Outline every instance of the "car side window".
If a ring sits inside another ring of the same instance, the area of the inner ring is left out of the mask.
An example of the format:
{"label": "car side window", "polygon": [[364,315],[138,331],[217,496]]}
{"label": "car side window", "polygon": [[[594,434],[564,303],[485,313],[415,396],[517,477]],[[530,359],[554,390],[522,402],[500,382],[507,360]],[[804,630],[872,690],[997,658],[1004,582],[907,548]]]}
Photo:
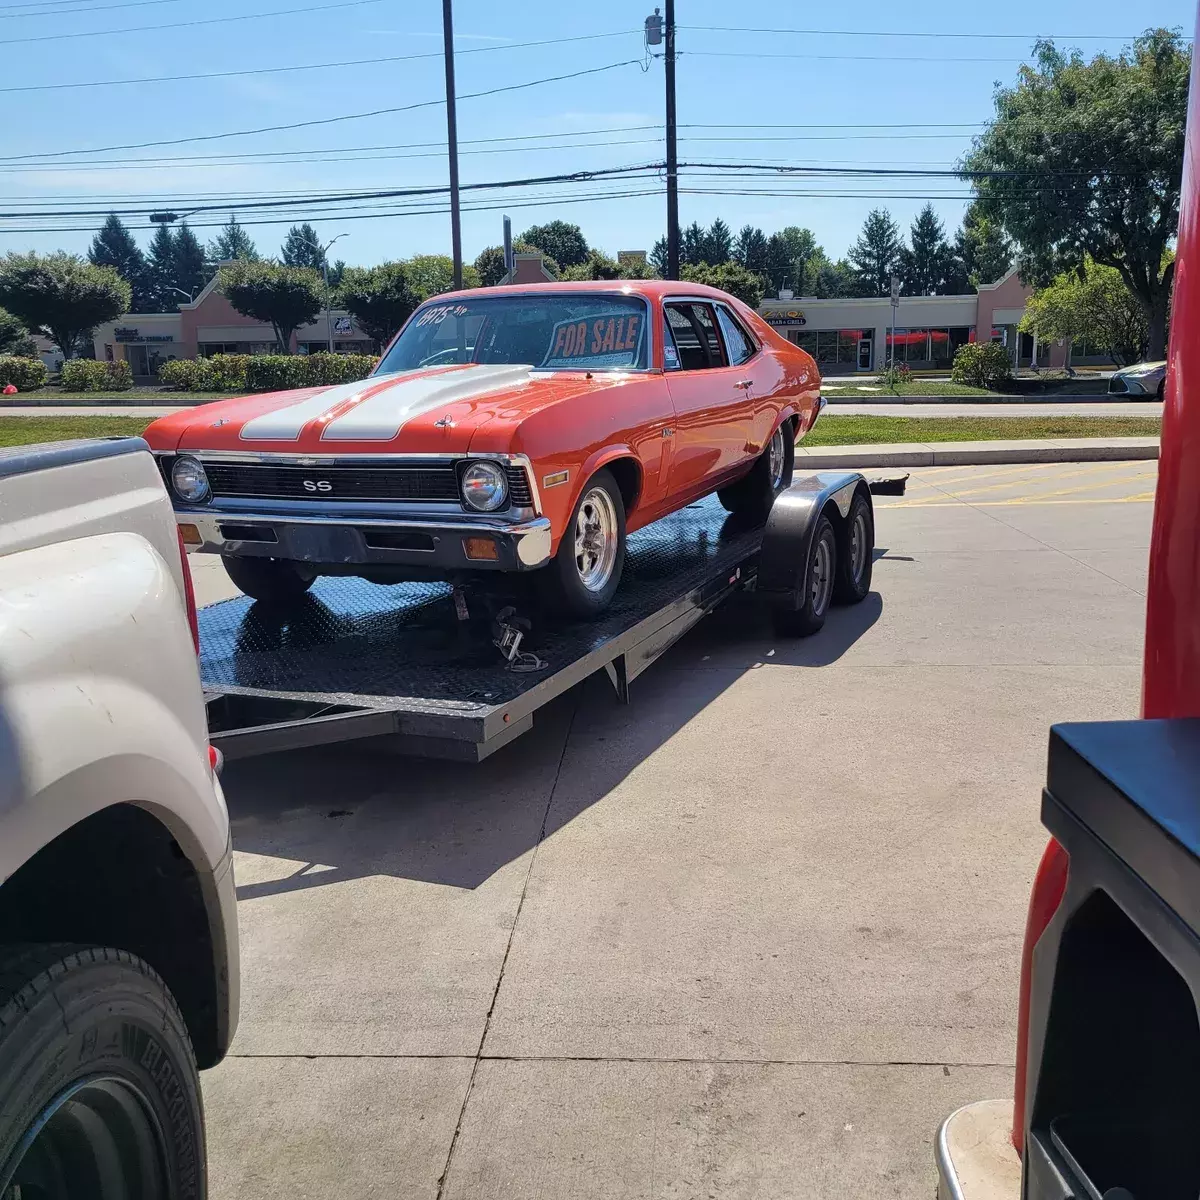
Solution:
{"label": "car side window", "polygon": [[664,313],[676,347],[680,369],[691,370],[725,366],[725,360],[712,307],[703,303],[685,302],[664,305]]}
{"label": "car side window", "polygon": [[730,365],[737,365],[748,360],[755,352],[755,345],[749,336],[729,311],[723,306],[718,306],[716,312]]}
{"label": "car side window", "polygon": [[664,313],[663,326],[663,354],[665,370],[681,370],[681,362],[679,352],[668,319]]}

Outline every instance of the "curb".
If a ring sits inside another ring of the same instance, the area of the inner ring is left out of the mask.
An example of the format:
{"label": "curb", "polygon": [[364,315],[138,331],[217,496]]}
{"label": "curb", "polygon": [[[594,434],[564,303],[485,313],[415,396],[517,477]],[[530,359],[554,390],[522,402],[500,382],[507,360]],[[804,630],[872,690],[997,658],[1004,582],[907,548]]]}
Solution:
{"label": "curb", "polygon": [[0,400],[0,409],[19,408],[78,408],[87,410],[96,408],[189,407],[215,402],[211,400],[190,400],[171,394],[153,398],[129,398],[120,393],[97,393],[97,398],[88,400],[70,399],[58,399],[51,397],[33,397],[26,395]]}
{"label": "curb", "polygon": [[1127,403],[1132,402],[1161,403],[1156,396],[1105,393],[1064,395],[1059,393],[983,396],[922,396],[914,395],[898,396],[876,393],[865,393],[860,396],[827,396],[830,408],[842,404],[867,405],[932,405],[941,404],[964,405],[999,405],[1099,403]]}
{"label": "curb", "polygon": [[1159,440],[1155,438],[1036,439],[989,442],[958,442],[830,446],[807,450],[802,443],[796,446],[795,467],[815,470],[890,467],[916,467],[997,464],[1019,464],[1154,460],[1159,457]]}

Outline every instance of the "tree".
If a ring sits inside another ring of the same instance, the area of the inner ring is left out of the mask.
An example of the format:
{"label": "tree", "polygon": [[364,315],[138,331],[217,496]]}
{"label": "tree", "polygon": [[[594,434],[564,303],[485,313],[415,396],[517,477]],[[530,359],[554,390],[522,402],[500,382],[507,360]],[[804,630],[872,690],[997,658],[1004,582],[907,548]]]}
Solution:
{"label": "tree", "polygon": [[110,213],[100,231],[94,236],[87,258],[93,265],[113,267],[121,277],[129,283],[131,290],[130,312],[148,312],[150,297],[147,290],[147,269],[146,258],[130,231],[115,213]]}
{"label": "tree", "polygon": [[644,277],[644,272],[637,266],[627,266],[594,248],[589,253],[587,262],[564,269],[560,274],[561,279],[569,281],[584,281],[640,278]]}
{"label": "tree", "polygon": [[1086,338],[1089,344],[1107,352],[1123,366],[1143,359],[1150,331],[1145,311],[1116,269],[1086,260],[1081,271],[1063,272],[1047,286],[1035,292],[1027,303],[1021,329],[1047,341],[1063,338]]}
{"label": "tree", "polygon": [[764,282],[761,277],[749,271],[737,262],[729,261],[718,265],[700,264],[687,264],[681,270],[681,279],[718,288],[736,297],[752,308],[757,308],[762,300],[764,292]]}
{"label": "tree", "polygon": [[807,263],[820,249],[812,232],[806,228],[787,226],[774,235],[774,248],[769,251],[774,263],[783,271],[779,286],[789,286],[799,293],[803,292]]}
{"label": "tree", "polygon": [[[453,260],[447,255],[415,255],[404,263],[410,285],[420,303],[432,296],[453,290]],[[479,275],[471,264],[463,264],[463,288],[480,287]]]}
{"label": "tree", "polygon": [[221,269],[219,286],[236,311],[253,319],[271,324],[281,353],[290,353],[291,338],[296,329],[313,321],[322,309],[324,290],[322,277],[312,268],[288,266],[273,262],[251,262],[243,260]]}
{"label": "tree", "polygon": [[404,263],[391,261],[369,269],[349,267],[345,269],[338,293],[338,302],[352,314],[360,327],[381,346],[386,345],[418,304]]}
{"label": "tree", "polygon": [[[504,262],[503,245],[486,247],[475,260],[474,268],[480,279],[480,286],[489,287],[498,285],[506,273]],[[556,276],[560,274],[559,264],[552,258],[531,244],[517,238],[513,243],[513,251],[524,253],[543,253],[543,264]]]}
{"label": "tree", "polygon": [[705,229],[696,221],[681,231],[680,242],[680,263],[681,267],[686,264],[698,265],[707,261],[705,257],[707,250],[707,238]]}
{"label": "tree", "polygon": [[1143,309],[1147,323],[1149,357],[1164,358],[1169,300],[1174,264],[1164,253],[1177,233],[1191,52],[1178,33],[1157,29],[1148,32],[1115,58],[1101,53],[1086,63],[1078,50],[1066,55],[1047,40],[1036,43],[1036,65],[1021,67],[1015,86],[996,90],[996,118],[963,162],[965,176],[973,181],[983,214],[1000,223],[1020,246],[1019,264],[1023,277],[1044,285],[1063,271],[1081,267],[1087,258],[1117,270]]}
{"label": "tree", "polygon": [[666,279],[668,251],[667,241],[664,237],[656,240],[648,257],[648,262],[658,276]]}
{"label": "tree", "polygon": [[128,311],[131,299],[130,285],[110,266],[96,266],[75,255],[59,252],[48,256],[10,253],[0,261],[0,303],[32,332],[42,332],[56,344],[67,359],[74,357],[79,345],[95,327]]}
{"label": "tree", "polygon": [[973,201],[968,207],[955,240],[955,254],[960,263],[966,282],[977,288],[980,284],[993,283],[1003,278],[1013,265],[1013,247],[1000,225],[983,213],[978,201]]}
{"label": "tree", "polygon": [[328,281],[330,288],[335,288],[341,285],[347,267],[344,260],[338,259],[328,267]]}
{"label": "tree", "polygon": [[946,239],[943,225],[937,216],[931,203],[926,203],[910,228],[910,248],[902,248],[900,254],[900,274],[903,280],[906,293],[910,295],[928,295],[947,294],[960,273],[955,268],[953,251]]}
{"label": "tree", "polygon": [[733,256],[733,237],[732,232],[726,222],[718,217],[702,236],[701,251],[701,261],[713,264],[723,263],[731,260]]}
{"label": "tree", "polygon": [[579,226],[556,220],[544,225],[531,227],[521,234],[519,240],[529,244],[533,248],[551,257],[563,268],[581,264],[586,261],[589,249],[588,244]]}
{"label": "tree", "polygon": [[228,222],[206,248],[206,256],[210,269],[215,270],[221,263],[240,260],[251,261],[259,261],[259,255],[251,237],[237,221],[235,214],[231,214]]}
{"label": "tree", "polygon": [[170,284],[175,288],[176,304],[186,299],[179,293],[184,293],[193,300],[204,287],[209,277],[206,267],[204,250],[194,233],[184,220],[173,238]]}
{"label": "tree", "polygon": [[767,237],[761,228],[746,225],[740,230],[734,243],[732,255],[734,261],[756,274],[765,274],[767,269]]}
{"label": "tree", "polygon": [[15,316],[0,307],[0,355],[7,356],[36,357],[36,347],[25,326]]}
{"label": "tree", "polygon": [[831,261],[822,248],[818,246],[806,264],[802,294],[821,299],[853,296],[857,289],[857,282],[853,268],[844,260]]}
{"label": "tree", "polygon": [[326,264],[326,256],[321,247],[315,228],[307,221],[299,225],[293,225],[289,230],[281,249],[283,264],[287,266],[308,268],[321,271]]}
{"label": "tree", "polygon": [[899,270],[903,244],[899,229],[887,209],[873,209],[867,216],[861,233],[848,252],[849,261],[855,271],[860,295],[889,295],[891,276]]}

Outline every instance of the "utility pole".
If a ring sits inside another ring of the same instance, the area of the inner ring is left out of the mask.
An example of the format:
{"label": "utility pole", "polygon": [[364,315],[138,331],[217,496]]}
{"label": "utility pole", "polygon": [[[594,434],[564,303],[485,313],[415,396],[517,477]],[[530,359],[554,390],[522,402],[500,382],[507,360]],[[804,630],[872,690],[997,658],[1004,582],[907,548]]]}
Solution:
{"label": "utility pole", "polygon": [[679,279],[680,251],[678,197],[677,133],[675,67],[675,0],[665,0],[666,159],[667,211],[667,278],[673,280]]}
{"label": "utility pole", "polygon": [[461,289],[463,281],[459,198],[459,186],[453,32],[452,0],[442,0],[443,15],[447,124],[449,165],[453,274],[454,289]]}

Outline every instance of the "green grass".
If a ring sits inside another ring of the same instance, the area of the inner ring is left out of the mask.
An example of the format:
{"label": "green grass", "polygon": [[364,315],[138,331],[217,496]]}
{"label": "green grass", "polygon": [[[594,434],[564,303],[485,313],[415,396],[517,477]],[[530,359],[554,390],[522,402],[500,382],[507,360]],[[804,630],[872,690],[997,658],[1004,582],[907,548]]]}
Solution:
{"label": "green grass", "polygon": [[1161,422],[1158,418],[1129,416],[1099,417],[1064,416],[1060,417],[927,417],[830,415],[826,413],[804,440],[805,446],[886,443],[963,441],[1012,439],[1158,436]]}
{"label": "green grass", "polygon": [[153,418],[149,417],[110,417],[85,415],[76,417],[6,416],[0,409],[0,447],[82,438],[140,435]]}
{"label": "green grass", "polygon": [[64,392],[54,388],[46,388],[33,392],[20,393],[5,399],[19,405],[55,404],[64,401],[86,401],[92,404],[118,406],[150,401],[159,406],[187,405],[197,401],[204,402],[212,400],[229,398],[232,393],[188,392],[162,391],[153,389],[139,389],[123,392]]}
{"label": "green grass", "polygon": [[880,384],[865,383],[861,385],[827,383],[821,388],[825,396],[869,398],[885,398],[891,396],[985,396],[996,394],[983,388],[972,387],[947,381],[925,380],[917,378],[893,391]]}

